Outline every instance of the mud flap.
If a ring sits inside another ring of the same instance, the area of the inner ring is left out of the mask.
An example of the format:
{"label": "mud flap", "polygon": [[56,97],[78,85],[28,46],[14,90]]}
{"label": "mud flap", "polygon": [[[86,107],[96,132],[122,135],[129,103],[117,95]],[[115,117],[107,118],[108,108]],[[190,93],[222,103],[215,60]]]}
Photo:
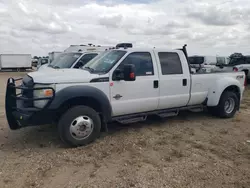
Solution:
{"label": "mud flap", "polygon": [[16,99],[13,97],[11,96],[16,96],[16,93],[15,82],[13,78],[9,78],[7,82],[6,90],[5,103],[5,110],[6,116],[10,129],[15,130],[19,129],[21,128],[18,123],[16,119],[13,114],[13,112],[17,105],[16,104]]}

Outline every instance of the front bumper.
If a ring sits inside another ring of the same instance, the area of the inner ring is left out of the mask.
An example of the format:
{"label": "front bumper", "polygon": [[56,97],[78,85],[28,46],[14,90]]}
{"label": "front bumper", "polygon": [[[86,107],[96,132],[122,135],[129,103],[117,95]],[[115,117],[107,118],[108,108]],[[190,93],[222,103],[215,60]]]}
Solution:
{"label": "front bumper", "polygon": [[[46,124],[52,122],[53,113],[52,111],[48,109],[48,107],[51,103],[53,100],[55,95],[55,91],[53,88],[49,87],[42,87],[36,88],[32,87],[28,87],[21,85],[16,86],[16,82],[22,80],[22,77],[21,79],[17,79],[9,78],[7,82],[6,90],[5,103],[5,108],[6,116],[10,129],[15,130],[27,126]],[[32,92],[35,90],[43,90],[45,89],[50,89],[53,91],[53,95],[51,97],[35,98],[31,97],[27,97],[22,94],[26,91],[28,91]],[[49,100],[43,108],[38,108],[31,106],[28,107],[24,105],[26,101],[27,102],[32,102],[37,101],[40,100]],[[18,93],[17,94],[17,90],[19,90],[22,92]]]}

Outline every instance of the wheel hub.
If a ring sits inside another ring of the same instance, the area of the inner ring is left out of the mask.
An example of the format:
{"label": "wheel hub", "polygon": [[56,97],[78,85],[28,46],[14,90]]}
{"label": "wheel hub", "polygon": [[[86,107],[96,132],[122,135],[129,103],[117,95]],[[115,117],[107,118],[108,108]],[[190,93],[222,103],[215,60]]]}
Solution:
{"label": "wheel hub", "polygon": [[232,113],[235,107],[235,100],[232,98],[228,98],[225,103],[224,108],[225,112],[229,114]]}
{"label": "wheel hub", "polygon": [[93,121],[90,117],[86,116],[80,116],[76,118],[72,121],[72,122],[70,126],[70,130],[71,136],[78,140],[86,139],[93,131]]}

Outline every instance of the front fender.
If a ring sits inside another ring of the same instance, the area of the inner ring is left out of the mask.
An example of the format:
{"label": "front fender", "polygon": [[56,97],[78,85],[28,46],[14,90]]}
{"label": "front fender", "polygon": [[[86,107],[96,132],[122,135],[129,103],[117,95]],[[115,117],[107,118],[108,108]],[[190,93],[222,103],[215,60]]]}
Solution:
{"label": "front fender", "polygon": [[243,92],[241,88],[242,88],[239,81],[234,78],[228,77],[224,77],[226,78],[221,78],[218,80],[216,82],[209,90],[208,95],[207,106],[217,106],[219,102],[220,98],[222,94],[225,90],[227,88],[231,86],[237,86],[241,94],[241,96]]}
{"label": "front fender", "polygon": [[75,86],[70,86],[65,88],[61,90],[56,93],[54,99],[49,107],[51,109],[58,109],[65,102],[71,99],[81,97],[87,97],[95,99],[101,106],[102,113],[105,118],[107,121],[111,120],[112,109],[108,98],[102,91],[94,87],[88,86],[77,85]]}

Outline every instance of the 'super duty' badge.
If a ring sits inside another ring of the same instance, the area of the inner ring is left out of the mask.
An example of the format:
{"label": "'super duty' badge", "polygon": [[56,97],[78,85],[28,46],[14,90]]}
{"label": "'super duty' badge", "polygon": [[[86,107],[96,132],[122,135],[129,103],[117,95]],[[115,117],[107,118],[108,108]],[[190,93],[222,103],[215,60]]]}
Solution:
{"label": "'super duty' badge", "polygon": [[237,75],[236,79],[243,79],[245,77],[242,75],[238,76]]}

